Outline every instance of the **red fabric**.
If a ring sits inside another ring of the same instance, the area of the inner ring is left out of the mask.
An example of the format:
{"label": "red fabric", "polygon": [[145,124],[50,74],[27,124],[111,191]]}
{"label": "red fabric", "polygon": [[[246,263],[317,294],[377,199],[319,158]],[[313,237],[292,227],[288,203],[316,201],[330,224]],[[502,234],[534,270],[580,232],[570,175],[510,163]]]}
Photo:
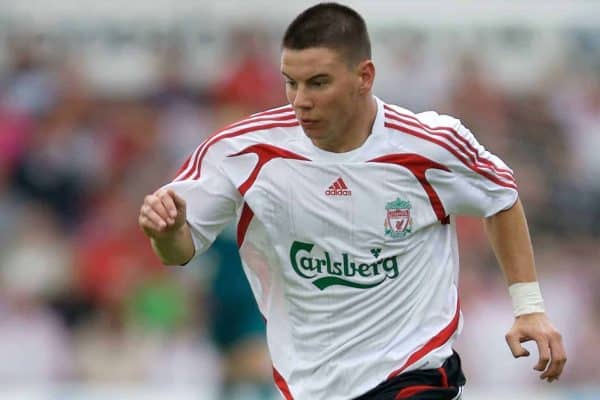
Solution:
{"label": "red fabric", "polygon": [[432,138],[418,131],[412,130],[402,126],[389,122],[385,122],[384,126],[388,128],[392,128],[401,132],[409,134],[437,144],[449,151],[451,153],[470,169],[485,177],[491,181],[501,186],[516,189],[517,187],[515,183],[502,181],[495,175],[493,175],[483,169],[479,166],[471,163],[465,159],[465,157],[444,141],[434,138]]}
{"label": "red fabric", "polygon": [[448,379],[445,369],[444,371],[444,368],[438,368],[438,370],[441,376],[441,383],[442,387],[447,388],[448,386],[449,388]]}
{"label": "red fabric", "polygon": [[[445,134],[438,129],[431,129],[422,125],[411,128],[398,124],[398,122],[411,126],[415,125],[406,122],[394,115],[386,113],[385,117],[390,119],[385,121],[384,126],[428,141],[437,144],[450,152],[466,166],[475,172],[485,177],[491,181],[501,186],[517,189],[517,185],[511,175],[507,177],[507,173],[495,166],[488,160],[479,159],[476,152],[467,149],[455,139],[447,134]],[[495,173],[488,171],[489,167],[493,169]],[[459,136],[456,132],[456,136]]]}
{"label": "red fabric", "polygon": [[291,127],[299,125],[298,121],[293,118],[285,118],[291,121],[274,122],[262,125],[250,127],[229,133],[216,137],[216,135],[223,131],[217,131],[203,143],[197,151],[193,158],[194,163],[194,167],[183,176],[176,179],[178,180],[195,179],[199,179],[201,175],[201,164],[208,148],[213,144],[220,140],[241,135],[252,132],[265,129],[270,129],[278,127]]}
{"label": "red fabric", "polygon": [[273,377],[276,384],[286,400],[293,400],[293,398],[290,391],[288,386],[285,380],[275,368],[273,366]]}
{"label": "red fabric", "polygon": [[254,183],[257,178],[261,168],[270,161],[275,158],[295,159],[296,160],[310,161],[309,159],[285,149],[266,144],[255,144],[257,145],[252,145],[243,150],[238,153],[231,155],[232,158],[239,155],[252,153],[257,155],[259,159],[251,174],[245,182],[240,185],[239,190],[243,196]]}
{"label": "red fabric", "polygon": [[420,155],[411,153],[404,153],[402,154],[391,154],[382,156],[368,161],[370,162],[389,163],[399,165],[408,169],[417,179],[427,194],[431,205],[437,217],[440,221],[444,221],[448,217],[442,203],[437,193],[426,177],[427,170],[432,169],[438,169],[446,171],[450,171],[447,167]]}
{"label": "red fabric", "polygon": [[450,323],[435,336],[428,341],[424,346],[412,354],[405,363],[398,369],[389,374],[388,379],[398,376],[401,373],[408,367],[421,359],[430,352],[446,343],[456,331],[458,327],[460,318],[460,301],[457,301],[456,311],[454,316]]}
{"label": "red fabric", "polygon": [[510,181],[515,182],[511,171],[497,166],[487,159],[479,158],[477,151],[467,140],[454,129],[449,127],[432,127],[423,123],[413,116],[399,113],[399,112],[386,105],[385,108],[389,112],[386,117],[413,127],[424,130],[433,136],[444,138],[456,147],[474,163],[487,166],[500,176],[505,178]]}
{"label": "red fabric", "polygon": [[438,387],[426,385],[417,385],[415,386],[411,386],[403,389],[396,395],[395,400],[401,400],[410,398],[410,397],[426,390],[435,389]]}
{"label": "red fabric", "polygon": [[[291,107],[285,107],[283,108],[257,114],[250,117],[229,125],[210,134],[187,159],[177,172],[174,180],[180,180],[189,178],[193,172],[197,170],[203,155],[211,144],[220,140],[221,139],[215,137],[224,131],[233,129],[249,123],[268,121],[285,121],[296,118],[294,115],[285,115],[286,112],[292,111]],[[193,163],[193,169],[188,171],[187,170]],[[274,114],[280,114],[284,113],[283,115],[275,116],[270,116]]]}
{"label": "red fabric", "polygon": [[237,229],[237,243],[238,247],[241,247],[245,238],[246,233],[254,214],[253,212],[247,204],[248,203],[244,203],[243,209]]}

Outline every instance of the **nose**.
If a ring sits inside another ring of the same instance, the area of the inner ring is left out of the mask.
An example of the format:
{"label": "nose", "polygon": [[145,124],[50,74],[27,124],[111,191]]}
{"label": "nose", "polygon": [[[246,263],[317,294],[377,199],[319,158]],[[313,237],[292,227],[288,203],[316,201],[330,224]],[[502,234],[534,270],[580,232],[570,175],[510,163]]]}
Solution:
{"label": "nose", "polygon": [[294,95],[292,104],[295,109],[308,109],[312,108],[312,101],[308,95],[305,88],[301,87],[298,87]]}

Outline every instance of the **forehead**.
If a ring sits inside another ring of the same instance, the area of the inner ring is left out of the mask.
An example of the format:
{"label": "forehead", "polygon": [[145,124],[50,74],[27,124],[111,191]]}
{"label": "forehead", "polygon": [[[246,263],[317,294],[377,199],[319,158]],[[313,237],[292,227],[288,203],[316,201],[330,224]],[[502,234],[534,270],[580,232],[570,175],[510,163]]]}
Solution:
{"label": "forehead", "polygon": [[345,66],[338,51],[323,47],[316,47],[307,49],[297,50],[284,48],[281,55],[281,71],[287,75],[296,79],[307,79],[314,75],[321,74],[333,73]]}

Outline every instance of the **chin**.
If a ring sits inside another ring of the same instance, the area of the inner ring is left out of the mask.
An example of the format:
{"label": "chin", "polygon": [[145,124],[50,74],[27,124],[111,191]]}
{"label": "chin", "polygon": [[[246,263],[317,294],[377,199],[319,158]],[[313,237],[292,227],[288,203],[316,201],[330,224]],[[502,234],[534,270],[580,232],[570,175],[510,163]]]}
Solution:
{"label": "chin", "polygon": [[317,140],[322,138],[323,134],[319,129],[315,128],[306,127],[302,127],[303,131],[304,131],[305,135],[311,139],[317,139]]}

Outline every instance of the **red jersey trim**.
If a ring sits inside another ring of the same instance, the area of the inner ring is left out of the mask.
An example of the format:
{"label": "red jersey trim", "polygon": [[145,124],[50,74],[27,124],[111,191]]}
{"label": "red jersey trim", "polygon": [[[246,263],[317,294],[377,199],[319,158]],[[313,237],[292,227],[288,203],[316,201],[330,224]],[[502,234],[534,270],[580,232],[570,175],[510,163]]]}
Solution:
{"label": "red jersey trim", "polygon": [[434,129],[439,130],[448,130],[452,128],[427,128],[423,126],[419,126],[410,122],[405,121],[390,114],[386,114],[386,117],[398,122],[414,127],[423,131],[431,137],[442,138],[451,144],[455,146],[457,150],[461,152],[462,155],[467,157],[472,164],[485,169],[494,174],[500,179],[504,179],[510,182],[515,182],[511,172],[505,169],[498,167],[489,160],[484,158],[480,158],[477,152],[468,141],[460,135],[456,134],[456,137],[463,139],[468,144],[469,148],[468,150],[462,145],[458,143],[455,139],[446,132],[434,132]]}
{"label": "red jersey trim", "polygon": [[237,242],[238,248],[241,248],[245,238],[247,231],[252,220],[254,216],[253,210],[249,207],[247,203],[244,204],[241,215],[237,227]]}
{"label": "red jersey trim", "polygon": [[475,165],[469,162],[460,154],[446,143],[437,139],[432,138],[426,135],[395,124],[390,122],[385,122],[384,126],[410,135],[415,136],[439,145],[447,150],[451,153],[465,165],[470,169],[500,186],[511,188],[516,190],[518,186],[513,182],[507,182],[503,181],[496,176],[491,174]]}
{"label": "red jersey trim", "polygon": [[228,157],[234,157],[239,155],[252,153],[258,155],[258,161],[248,178],[238,188],[242,197],[252,185],[253,185],[257,178],[260,171],[264,166],[266,164],[273,159],[277,158],[292,159],[304,161],[310,161],[309,159],[285,149],[266,144],[256,144],[250,146],[239,152],[231,155]]}
{"label": "red jersey trim", "polygon": [[292,114],[292,116],[282,116],[283,121],[278,121],[270,119],[263,124],[242,128],[253,121],[247,121],[242,125],[235,125],[240,128],[226,134],[227,130],[234,129],[227,127],[214,133],[205,140],[198,148],[188,160],[185,168],[181,168],[182,172],[175,178],[175,181],[192,179],[192,180],[200,178],[201,174],[201,163],[209,147],[223,139],[229,138],[257,131],[271,129],[281,127],[290,127],[299,126],[299,123]]}
{"label": "red jersey trim", "polygon": [[438,389],[438,387],[429,385],[417,385],[413,386],[407,387],[399,391],[395,397],[394,400],[403,400],[408,399],[413,396],[427,390]]}
{"label": "red jersey trim", "polygon": [[[432,128],[428,128],[422,125],[418,126],[387,113],[386,117],[390,119],[384,123],[385,127],[394,129],[401,132],[417,137],[439,145],[447,150],[451,153],[465,165],[472,170],[501,186],[516,189],[518,188],[510,172],[506,170],[501,170],[497,167],[489,160],[479,158],[475,149],[472,152],[466,149],[451,136],[442,132],[434,132]],[[397,122],[412,126],[416,128],[416,130],[397,124]],[[465,140],[456,131],[452,130],[456,136]],[[434,128],[437,129],[452,129],[450,128]],[[451,144],[457,148],[452,147]],[[490,169],[494,171],[487,171]]]}
{"label": "red jersey trim", "polygon": [[440,373],[441,377],[441,383],[442,387],[446,388],[449,387],[448,378],[445,369],[440,367],[439,369],[438,367],[438,372]]}
{"label": "red jersey trim", "polygon": [[442,329],[439,333],[429,340],[423,347],[411,354],[405,363],[399,368],[388,375],[388,380],[400,374],[410,366],[420,360],[432,351],[440,347],[446,343],[458,329],[460,317],[460,300],[457,300],[456,311],[453,318],[446,327]]}
{"label": "red jersey trim", "polygon": [[235,123],[231,124],[220,130],[221,132],[227,130],[231,129],[252,123],[256,122],[269,121],[281,121],[292,120],[296,118],[294,113],[289,113],[283,114],[279,115],[271,116],[258,116],[245,120]]}
{"label": "red jersey trim", "polygon": [[[187,179],[185,178],[180,178],[181,173],[190,167],[190,160],[194,160],[194,164],[197,159],[197,155],[205,146],[212,139],[219,134],[231,129],[237,127],[255,122],[266,121],[274,121],[292,119],[296,117],[288,113],[292,110],[286,110],[290,107],[284,107],[277,109],[269,110],[265,112],[252,115],[241,120],[227,125],[211,134],[206,138],[202,142],[180,168],[176,175],[175,180]],[[271,115],[271,118],[264,116],[266,115]],[[186,171],[188,174],[190,171]]]}
{"label": "red jersey trim", "polygon": [[439,221],[445,224],[449,223],[449,219],[441,200],[433,187],[426,177],[426,171],[429,169],[437,169],[450,172],[450,169],[445,166],[420,155],[409,153],[404,154],[390,154],[367,161],[370,162],[387,163],[401,166],[409,170],[419,182],[426,193],[430,202],[431,206]]}
{"label": "red jersey trim", "polygon": [[[297,160],[310,161],[310,160],[302,156],[281,148],[275,146],[264,144],[257,144],[248,147],[238,153],[230,155],[229,157],[234,157],[239,155],[252,153],[258,155],[258,161],[249,176],[237,189],[243,197],[256,180],[261,169],[271,160],[277,158],[293,159]],[[254,214],[246,202],[243,207],[237,229],[237,240],[238,248],[242,246],[248,229]]]}
{"label": "red jersey trim", "polygon": [[[458,133],[454,128],[445,126],[432,127],[424,123],[412,115],[401,113],[395,109],[387,105],[383,105],[385,109],[393,113],[393,115],[386,114],[386,116],[395,120],[417,128],[423,129],[433,135],[442,136],[465,152],[465,154],[471,158],[472,162],[475,162],[486,165],[495,172],[509,179],[512,179],[512,171],[498,166],[488,159],[480,158],[477,151],[468,140]],[[470,151],[468,152],[458,144],[454,141],[457,139]]]}
{"label": "red jersey trim", "polygon": [[[273,365],[272,367],[272,373],[273,379],[276,385],[286,400],[294,400],[288,385],[285,379],[278,371]],[[259,311],[263,317],[266,325],[268,322],[266,318],[260,310]]]}
{"label": "red jersey trim", "polygon": [[251,115],[250,118],[258,116],[271,115],[279,113],[293,111],[293,107],[289,104],[287,105],[281,106],[273,109],[265,110],[266,111],[256,113]]}
{"label": "red jersey trim", "polygon": [[288,384],[278,371],[273,366],[273,377],[276,384],[279,389],[286,400],[294,400],[291,394]]}

